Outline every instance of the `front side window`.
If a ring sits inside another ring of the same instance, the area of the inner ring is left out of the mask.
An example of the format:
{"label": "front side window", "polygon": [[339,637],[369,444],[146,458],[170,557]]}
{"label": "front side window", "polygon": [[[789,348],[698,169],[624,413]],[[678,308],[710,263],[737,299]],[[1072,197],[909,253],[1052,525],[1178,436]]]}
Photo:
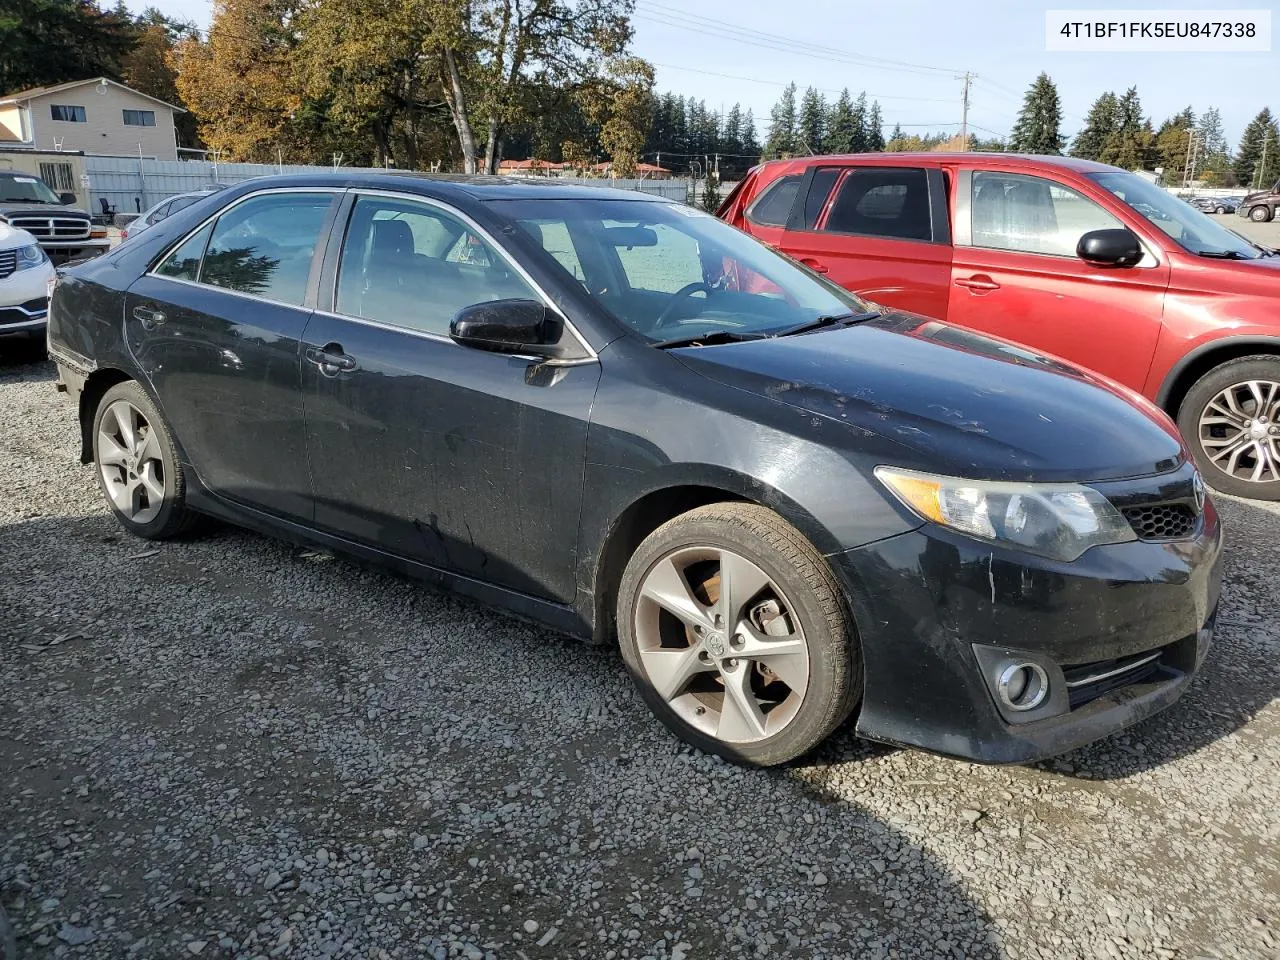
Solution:
{"label": "front side window", "polygon": [[799,175],[783,176],[767,187],[746,212],[747,219],[756,224],[770,226],[785,226],[787,222],[802,179]]}
{"label": "front side window", "polygon": [[154,111],[146,110],[135,110],[125,109],[123,112],[123,121],[125,125],[154,127],[156,124],[156,116]]}
{"label": "front side window", "polygon": [[314,255],[332,199],[329,193],[291,192],[255,196],[232,207],[217,220],[200,271],[200,282],[291,304],[302,305]]}
{"label": "front side window", "polygon": [[[761,242],[715,218],[680,204],[642,200],[587,199],[576,200],[489,200],[493,210],[542,242],[549,266],[564,266],[550,247],[562,242],[546,231],[530,231],[525,224],[562,221],[581,263],[587,265],[588,287],[594,300],[620,323],[656,342],[720,332],[752,336],[778,333],[823,317],[868,312],[868,305],[849,292],[805,270]],[[575,282],[567,269],[564,282]]]}
{"label": "front side window", "polygon": [[839,185],[822,229],[828,232],[922,241],[933,240],[928,180],[926,170],[915,168],[874,168],[851,169]]}
{"label": "front side window", "polygon": [[156,267],[156,273],[162,276],[194,282],[198,281],[201,261],[214,225],[208,224],[177,247]]}
{"label": "front side window", "polygon": [[59,105],[55,104],[50,106],[52,121],[73,122],[83,123],[87,121],[85,107],[77,105]]}
{"label": "front side window", "polygon": [[456,216],[432,204],[392,198],[360,197],[353,207],[340,258],[336,305],[337,313],[447,337],[452,319],[464,306],[504,299],[540,299],[535,291],[484,237]]}
{"label": "front side window", "polygon": [[1023,175],[979,171],[973,174],[971,208],[973,246],[1002,250],[1074,258],[1079,241],[1083,234],[1094,230],[1119,228],[1123,226],[1115,217],[1073,189],[1043,178]]}

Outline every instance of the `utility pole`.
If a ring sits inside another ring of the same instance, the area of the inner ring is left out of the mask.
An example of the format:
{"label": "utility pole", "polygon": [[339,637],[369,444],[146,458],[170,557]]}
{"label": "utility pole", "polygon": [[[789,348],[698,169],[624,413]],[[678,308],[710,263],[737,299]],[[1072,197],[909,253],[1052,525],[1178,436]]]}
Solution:
{"label": "utility pole", "polygon": [[1257,182],[1254,186],[1260,189],[1264,185],[1263,181],[1266,170],[1267,156],[1267,149],[1269,142],[1269,138],[1264,130],[1263,142],[1261,158],[1257,168]]}
{"label": "utility pole", "polygon": [[1200,157],[1200,150],[1202,146],[1202,139],[1197,131],[1191,130],[1188,133],[1188,146],[1184,169],[1183,188],[1190,188],[1194,180]]}
{"label": "utility pole", "polygon": [[963,81],[962,98],[961,151],[967,152],[969,143],[967,118],[970,104],[969,95],[971,82],[978,76],[967,70],[963,75],[955,78]]}

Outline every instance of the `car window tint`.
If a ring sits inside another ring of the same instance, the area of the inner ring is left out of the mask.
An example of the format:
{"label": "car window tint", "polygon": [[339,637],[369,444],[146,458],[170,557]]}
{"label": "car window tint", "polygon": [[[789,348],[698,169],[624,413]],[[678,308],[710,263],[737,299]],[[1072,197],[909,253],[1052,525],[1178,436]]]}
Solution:
{"label": "car window tint", "polygon": [[331,200],[330,194],[292,192],[255,196],[231,208],[217,220],[203,263],[200,282],[287,303],[302,305],[314,254]]}
{"label": "car window tint", "polygon": [[818,170],[814,173],[806,199],[804,213],[804,221],[806,229],[812,229],[817,223],[831,193],[832,188],[842,171],[840,168],[831,167]]}
{"label": "car window tint", "polygon": [[1043,178],[1022,175],[978,171],[973,174],[971,203],[972,245],[979,247],[1075,258],[1077,245],[1084,232],[1123,227],[1119,220],[1073,189]]}
{"label": "car window tint", "polygon": [[586,272],[574,244],[566,222],[562,220],[520,220],[519,224],[533,239],[577,280],[585,285],[586,281]]}
{"label": "car window tint", "polygon": [[460,309],[478,303],[504,299],[539,299],[535,291],[486,240],[459,218],[432,204],[378,197],[360,197],[353,207],[340,259],[336,309],[339,313],[447,337],[451,320]]}
{"label": "car window tint", "polygon": [[929,241],[933,240],[927,174],[922,168],[885,168],[877,167],[851,170],[839,185],[824,227],[825,231],[910,240]]}
{"label": "car window tint", "polygon": [[[606,238],[615,237],[611,242],[630,289],[672,294],[689,284],[703,282],[698,244],[695,238],[666,224],[657,224],[646,228],[606,219],[604,234]],[[625,240],[638,240],[643,242],[627,244]]]}
{"label": "car window tint", "polygon": [[784,226],[788,219],[802,178],[798,175],[783,177],[766,188],[747,211],[746,215],[749,220],[760,225]]}
{"label": "car window tint", "polygon": [[213,224],[208,224],[177,247],[157,267],[156,272],[160,275],[194,282],[198,280],[200,263],[213,228]]}

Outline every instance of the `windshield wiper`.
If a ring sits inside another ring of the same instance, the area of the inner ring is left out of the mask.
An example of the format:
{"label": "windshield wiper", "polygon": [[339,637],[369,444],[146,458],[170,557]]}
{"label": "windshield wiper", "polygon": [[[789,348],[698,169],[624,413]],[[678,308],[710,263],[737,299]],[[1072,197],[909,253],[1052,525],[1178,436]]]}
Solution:
{"label": "windshield wiper", "polygon": [[808,332],[824,328],[838,326],[847,326],[876,319],[882,315],[877,311],[869,311],[862,313],[844,313],[819,316],[811,320],[777,332],[772,336],[781,337]]}
{"label": "windshield wiper", "polygon": [[1240,254],[1238,251],[1230,250],[1224,251],[1199,251],[1198,255],[1202,257],[1208,258],[1232,260],[1245,260],[1256,259]]}
{"label": "windshield wiper", "polygon": [[719,329],[656,342],[651,345],[658,349],[664,349],[698,345],[710,345],[757,340],[765,338],[765,334],[753,333],[745,333],[724,329]]}

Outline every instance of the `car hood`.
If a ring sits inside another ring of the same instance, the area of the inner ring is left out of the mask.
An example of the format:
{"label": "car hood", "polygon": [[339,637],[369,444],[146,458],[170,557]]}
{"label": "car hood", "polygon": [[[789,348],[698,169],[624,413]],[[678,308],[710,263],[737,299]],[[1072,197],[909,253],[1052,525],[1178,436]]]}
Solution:
{"label": "car hood", "polygon": [[83,211],[71,206],[45,204],[16,201],[0,201],[0,215],[17,214],[46,214],[50,216],[66,217],[70,216],[89,220],[89,215]]}
{"label": "car hood", "polygon": [[7,250],[37,244],[35,237],[26,231],[14,228],[0,221],[0,250]]}
{"label": "car hood", "polygon": [[893,313],[866,324],[802,335],[673,351],[684,363],[704,376],[895,442],[903,451],[896,465],[979,479],[1058,481],[1103,480],[1163,473],[1178,466],[1186,456],[1175,427],[1154,405],[1120,385],[1024,347],[909,314]]}

